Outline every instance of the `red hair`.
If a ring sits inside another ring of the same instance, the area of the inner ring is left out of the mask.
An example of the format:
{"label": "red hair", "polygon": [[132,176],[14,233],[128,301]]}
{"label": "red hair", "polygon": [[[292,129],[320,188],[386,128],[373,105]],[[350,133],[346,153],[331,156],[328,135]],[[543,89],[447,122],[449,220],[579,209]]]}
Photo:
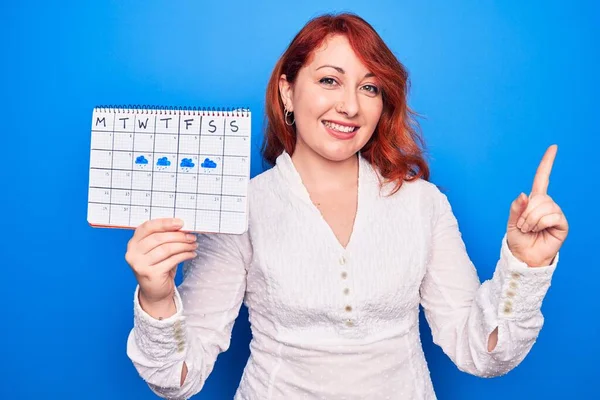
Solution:
{"label": "red hair", "polygon": [[429,168],[424,158],[424,142],[417,129],[418,125],[414,119],[415,113],[407,106],[407,98],[409,83],[407,70],[394,55],[371,25],[359,16],[349,13],[337,14],[326,14],[310,20],[293,39],[285,52],[276,64],[269,81],[266,94],[266,110],[267,125],[261,152],[267,162],[274,166],[277,157],[285,150],[291,155],[294,151],[296,142],[295,125],[289,127],[284,121],[284,106],[280,96],[278,80],[283,73],[292,86],[301,68],[309,62],[314,50],[318,48],[326,38],[338,34],[346,36],[351,46],[361,61],[377,78],[380,83],[383,100],[383,108],[381,116],[373,135],[360,151],[363,157],[379,169],[380,174],[387,180],[397,183],[393,193],[400,189],[403,181],[412,181],[421,178],[429,181]]}

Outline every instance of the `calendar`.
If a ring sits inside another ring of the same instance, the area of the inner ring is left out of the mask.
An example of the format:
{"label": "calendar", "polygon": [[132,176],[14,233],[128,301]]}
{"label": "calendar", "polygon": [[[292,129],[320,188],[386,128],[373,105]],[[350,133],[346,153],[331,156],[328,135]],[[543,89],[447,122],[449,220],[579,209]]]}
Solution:
{"label": "calendar", "polygon": [[88,202],[87,220],[91,226],[134,229],[146,221],[158,218],[179,218],[184,221],[183,231],[238,234],[245,232],[248,226],[248,187],[250,176],[251,113],[249,109],[165,108],[95,107],[92,114]]}

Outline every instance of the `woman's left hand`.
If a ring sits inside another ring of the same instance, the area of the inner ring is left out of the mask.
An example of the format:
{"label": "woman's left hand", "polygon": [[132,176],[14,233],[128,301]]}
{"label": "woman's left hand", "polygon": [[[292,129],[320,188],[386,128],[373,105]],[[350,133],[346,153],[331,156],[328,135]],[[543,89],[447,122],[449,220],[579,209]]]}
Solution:
{"label": "woman's left hand", "polygon": [[531,267],[547,266],[551,264],[567,236],[569,227],[565,216],[561,209],[547,193],[552,166],[557,152],[557,145],[552,145],[547,150],[536,172],[531,193],[528,198],[523,192],[512,204],[507,229],[507,240],[508,246],[514,256]]}

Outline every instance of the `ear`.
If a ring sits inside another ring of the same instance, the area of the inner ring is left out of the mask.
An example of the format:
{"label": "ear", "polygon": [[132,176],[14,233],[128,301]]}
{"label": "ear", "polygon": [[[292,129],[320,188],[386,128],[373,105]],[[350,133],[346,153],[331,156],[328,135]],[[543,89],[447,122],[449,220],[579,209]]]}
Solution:
{"label": "ear", "polygon": [[281,74],[279,81],[279,90],[282,101],[285,106],[289,112],[293,112],[293,104],[292,100],[293,90],[292,85],[288,82],[285,74]]}

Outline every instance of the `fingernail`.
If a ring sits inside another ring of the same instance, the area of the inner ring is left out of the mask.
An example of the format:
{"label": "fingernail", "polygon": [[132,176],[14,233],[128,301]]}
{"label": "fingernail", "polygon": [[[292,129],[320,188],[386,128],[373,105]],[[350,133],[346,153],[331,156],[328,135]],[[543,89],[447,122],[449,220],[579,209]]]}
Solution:
{"label": "fingernail", "polygon": [[517,224],[517,226],[520,230],[524,222],[524,218],[521,217],[518,221]]}
{"label": "fingernail", "polygon": [[529,231],[529,227],[530,228],[528,223],[524,223],[522,227],[522,231],[523,233],[527,233]]}
{"label": "fingernail", "polygon": [[196,236],[192,234],[187,234],[186,237],[187,240],[192,241],[196,240]]}
{"label": "fingernail", "polygon": [[527,198],[528,198],[526,194],[523,193],[519,196],[521,196],[521,202],[524,203],[526,202]]}
{"label": "fingernail", "polygon": [[183,222],[181,219],[176,218],[174,219],[173,220],[173,226],[178,227],[183,226],[184,223]]}

